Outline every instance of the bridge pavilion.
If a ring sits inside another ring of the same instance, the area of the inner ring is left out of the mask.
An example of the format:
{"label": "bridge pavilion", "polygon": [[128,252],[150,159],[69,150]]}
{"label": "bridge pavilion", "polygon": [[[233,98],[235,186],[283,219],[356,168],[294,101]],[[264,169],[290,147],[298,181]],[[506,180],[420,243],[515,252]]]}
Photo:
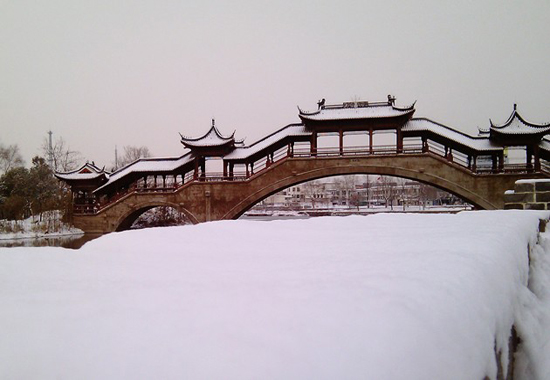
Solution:
{"label": "bridge pavilion", "polygon": [[[396,106],[394,97],[388,96],[387,101],[378,102],[358,101],[330,105],[320,102],[317,109],[310,112],[299,109],[300,123],[290,124],[249,145],[234,138],[235,132],[228,136],[222,135],[213,122],[207,133],[197,138],[180,136],[185,151],[181,157],[140,159],[111,173],[99,169],[89,164],[73,172],[56,174],[59,179],[68,183],[73,193],[75,213],[95,214],[129,194],[176,193],[192,183],[232,183],[252,180],[264,172],[271,170],[275,163],[290,159],[320,159],[328,157],[370,157],[412,155],[430,155],[474,176],[510,173],[538,173],[543,176],[550,159],[550,141],[544,137],[550,132],[550,124],[536,124],[528,122],[520,116],[515,105],[512,114],[505,123],[498,125],[491,121],[488,129],[480,129],[480,136],[472,136],[426,118],[414,118],[415,104],[404,107]],[[525,162],[511,164],[506,162],[507,147],[520,147],[526,150]],[[393,146],[375,145],[374,136],[377,132],[393,132],[396,137]],[[357,147],[345,147],[344,138],[347,134],[364,135],[368,145]],[[210,157],[222,158],[223,162],[223,173],[207,173],[205,162]],[[330,148],[319,148],[318,139],[322,134],[338,135],[338,145]]]}

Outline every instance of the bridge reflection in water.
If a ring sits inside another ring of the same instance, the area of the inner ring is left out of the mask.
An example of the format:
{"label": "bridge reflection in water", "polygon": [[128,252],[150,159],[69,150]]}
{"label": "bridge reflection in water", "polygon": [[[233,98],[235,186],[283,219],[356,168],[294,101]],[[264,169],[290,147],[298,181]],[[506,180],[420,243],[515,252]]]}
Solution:
{"label": "bridge reflection in water", "polygon": [[[454,194],[481,209],[503,208],[503,192],[512,188],[516,180],[526,178],[543,178],[549,176],[550,144],[544,137],[550,130],[550,124],[532,124],[522,118],[515,107],[507,121],[500,125],[492,124],[474,137],[425,118],[413,118],[414,106],[398,107],[390,95],[386,102],[353,102],[334,105],[321,104],[315,112],[300,112],[301,123],[289,125],[248,146],[233,135],[223,136],[214,123],[206,134],[197,138],[181,137],[181,142],[188,151],[180,157],[141,159],[111,173],[88,163],[71,173],[57,173],[58,178],[68,183],[73,193],[72,219],[75,225],[87,232],[107,232],[129,228],[135,219],[145,211],[158,206],[170,206],[185,214],[193,223],[237,218],[259,201],[287,187],[318,178],[349,174],[372,174],[398,176],[429,184]],[[221,159],[223,170],[219,174],[206,171],[206,161],[211,158]],[[525,153],[520,162],[510,162],[508,151],[519,146]],[[337,141],[334,147],[319,147],[319,138],[333,135]],[[351,147],[344,145],[344,138],[351,135],[365,144]],[[382,143],[381,134],[392,134],[393,144]]]}

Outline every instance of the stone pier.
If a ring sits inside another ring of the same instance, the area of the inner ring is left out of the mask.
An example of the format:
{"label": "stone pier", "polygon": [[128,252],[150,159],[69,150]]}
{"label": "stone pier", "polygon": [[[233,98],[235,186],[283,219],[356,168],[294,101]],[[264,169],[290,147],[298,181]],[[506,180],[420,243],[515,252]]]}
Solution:
{"label": "stone pier", "polygon": [[550,210],[550,179],[523,179],[515,182],[514,189],[506,191],[504,195],[504,208],[507,209],[534,210]]}

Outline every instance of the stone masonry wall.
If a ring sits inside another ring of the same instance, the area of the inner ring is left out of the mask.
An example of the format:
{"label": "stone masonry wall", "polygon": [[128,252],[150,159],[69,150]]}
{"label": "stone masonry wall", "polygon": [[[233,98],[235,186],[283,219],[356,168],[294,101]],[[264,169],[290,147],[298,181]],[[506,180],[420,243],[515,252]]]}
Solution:
{"label": "stone masonry wall", "polygon": [[504,193],[504,209],[538,210],[550,210],[550,179],[529,179],[516,181],[514,190],[509,190]]}

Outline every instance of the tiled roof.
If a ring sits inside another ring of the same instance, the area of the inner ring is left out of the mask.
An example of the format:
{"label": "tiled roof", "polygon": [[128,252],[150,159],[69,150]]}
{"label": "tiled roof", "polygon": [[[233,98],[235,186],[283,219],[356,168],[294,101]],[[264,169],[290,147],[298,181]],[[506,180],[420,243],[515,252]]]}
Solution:
{"label": "tiled roof", "polygon": [[425,118],[410,119],[402,128],[402,132],[413,132],[428,131],[449,140],[478,151],[488,151],[503,150],[502,146],[496,144],[487,137],[474,137],[457,131],[448,127]]}

